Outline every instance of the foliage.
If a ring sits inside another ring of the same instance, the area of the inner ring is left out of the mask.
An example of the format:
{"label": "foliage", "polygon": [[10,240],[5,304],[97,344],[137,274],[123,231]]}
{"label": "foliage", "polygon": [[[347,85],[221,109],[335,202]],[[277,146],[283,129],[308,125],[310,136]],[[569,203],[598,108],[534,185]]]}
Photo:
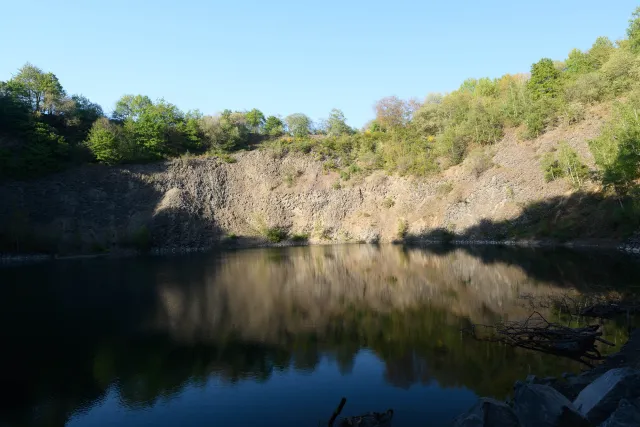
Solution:
{"label": "foliage", "polygon": [[640,53],[640,7],[637,7],[632,14],[632,17],[629,22],[629,26],[627,30],[627,34],[629,42],[629,47],[632,52],[636,53]]}
{"label": "foliage", "polygon": [[395,205],[395,201],[391,198],[385,198],[382,203],[382,206],[388,209],[389,209]]}
{"label": "foliage", "polygon": [[559,143],[559,148],[556,153],[547,153],[543,158],[541,164],[544,174],[545,180],[548,182],[564,177],[568,178],[575,189],[581,187],[588,174],[588,169],[585,164],[581,161],[577,153],[564,141]]}
{"label": "foliage", "polygon": [[636,180],[640,178],[640,97],[637,93],[627,102],[617,104],[614,116],[604,129],[600,136],[590,141],[589,145],[594,158],[602,173],[603,185],[614,188],[618,194],[626,194],[634,187]]}
{"label": "foliage", "polygon": [[278,243],[282,241],[287,239],[289,233],[285,229],[278,227],[270,227],[265,230],[264,234],[267,239],[268,240],[273,243]]}
{"label": "foliage", "polygon": [[353,131],[346,123],[346,119],[342,111],[335,108],[331,110],[329,117],[326,122],[326,131],[327,135],[332,136],[339,136],[353,133]]}
{"label": "foliage", "polygon": [[382,129],[391,130],[406,125],[411,119],[414,112],[418,109],[419,105],[418,101],[412,100],[406,101],[401,99],[396,96],[391,96],[380,99],[374,106],[376,114],[376,122]]}
{"label": "foliage", "polygon": [[215,116],[205,116],[199,120],[198,125],[203,135],[202,142],[203,148],[213,153],[227,152],[239,149],[246,146],[249,140],[249,130],[246,123],[244,115],[240,113],[225,113]]}
{"label": "foliage", "polygon": [[293,136],[298,137],[305,137],[311,133],[311,129],[312,123],[310,118],[304,114],[300,113],[296,113],[285,117],[284,121],[287,127],[288,133]]}
{"label": "foliage", "polygon": [[291,241],[296,242],[305,242],[309,240],[310,235],[307,233],[295,233],[297,234],[293,234],[291,238]]}
{"label": "foliage", "polygon": [[561,73],[554,65],[553,61],[548,58],[544,58],[531,66],[531,77],[528,83],[528,88],[533,99],[537,100],[541,98],[550,97],[552,98],[557,96],[559,92],[561,84]]}
{"label": "foliage", "polygon": [[284,123],[277,117],[273,116],[269,116],[266,120],[264,127],[264,132],[268,135],[273,137],[277,137],[281,136],[284,132]]}
{"label": "foliage", "polygon": [[399,219],[398,221],[397,234],[398,239],[403,239],[407,236],[409,227],[408,221],[405,219]]}
{"label": "foliage", "polygon": [[264,114],[260,110],[256,109],[252,109],[252,110],[246,113],[245,117],[247,125],[251,128],[253,132],[257,133],[261,132],[265,124],[266,120]]}

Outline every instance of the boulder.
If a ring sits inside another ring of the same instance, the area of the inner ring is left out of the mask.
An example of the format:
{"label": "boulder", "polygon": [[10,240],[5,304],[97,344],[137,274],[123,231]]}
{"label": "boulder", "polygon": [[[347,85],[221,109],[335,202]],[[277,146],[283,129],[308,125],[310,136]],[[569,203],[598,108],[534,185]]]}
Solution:
{"label": "boulder", "polygon": [[622,399],[619,404],[617,409],[605,422],[600,425],[600,427],[635,427],[640,426],[640,401],[630,401],[626,399]]}
{"label": "boulder", "polygon": [[519,384],[515,392],[514,401],[514,409],[520,422],[523,427],[589,427],[590,423],[581,415],[567,398],[550,386],[538,384]]}
{"label": "boulder", "polygon": [[592,383],[582,390],[574,402],[575,406],[581,414],[595,424],[603,423],[616,409],[619,403],[622,399],[634,399],[640,397],[640,371],[630,368],[617,368],[609,371],[602,375]]}
{"label": "boulder", "polygon": [[451,427],[521,427],[517,417],[513,410],[509,405],[491,398],[481,398],[474,406],[465,413],[455,418]]}

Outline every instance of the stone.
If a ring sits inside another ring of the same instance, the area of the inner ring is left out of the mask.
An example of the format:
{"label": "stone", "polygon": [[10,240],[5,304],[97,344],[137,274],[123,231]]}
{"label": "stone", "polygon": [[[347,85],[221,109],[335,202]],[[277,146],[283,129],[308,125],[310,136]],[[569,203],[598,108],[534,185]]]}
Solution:
{"label": "stone", "polygon": [[466,412],[455,418],[451,427],[521,427],[517,417],[513,410],[509,405],[491,398],[481,398],[475,405]]}
{"label": "stone", "polygon": [[640,401],[630,401],[626,399],[622,399],[619,404],[617,409],[609,418],[600,425],[600,427],[635,427],[640,426]]}
{"label": "stone", "polygon": [[623,399],[634,399],[640,397],[640,371],[629,368],[617,368],[609,371],[602,375],[580,392],[574,403],[579,412],[594,424],[599,424],[606,420],[616,409],[619,403]]}
{"label": "stone", "polygon": [[514,398],[514,409],[520,422],[523,427],[586,427],[590,426],[589,422],[580,414],[569,400],[555,389],[547,385],[535,384],[523,384],[517,387]]}

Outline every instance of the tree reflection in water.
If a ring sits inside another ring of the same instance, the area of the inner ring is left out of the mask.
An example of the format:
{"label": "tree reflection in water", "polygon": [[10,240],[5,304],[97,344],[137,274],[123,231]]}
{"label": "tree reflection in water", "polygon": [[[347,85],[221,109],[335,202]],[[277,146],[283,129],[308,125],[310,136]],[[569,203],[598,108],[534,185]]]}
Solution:
{"label": "tree reflection in water", "polygon": [[[585,293],[606,285],[623,289],[640,279],[637,261],[604,254],[483,248],[424,250],[387,246],[351,245],[303,248],[250,250],[185,257],[77,261],[0,269],[0,327],[5,351],[0,354],[0,381],[10,393],[0,401],[0,421],[13,425],[63,425],[73,416],[101,403],[109,392],[118,394],[121,404],[129,408],[145,408],[180,395],[186,387],[203,387],[213,379],[232,385],[244,380],[267,383],[276,371],[313,372],[323,358],[334,361],[342,374],[351,373],[357,354],[366,348],[385,363],[384,379],[390,386],[406,388],[416,384],[437,384],[444,388],[468,388],[479,394],[503,398],[510,393],[513,382],[533,372],[542,377],[580,368],[573,361],[468,339],[459,330],[473,322],[491,323],[499,319],[515,319],[529,314],[518,298],[519,294],[548,295],[572,289]],[[606,322],[604,337],[621,345],[626,336],[625,323]],[[558,321],[560,314],[550,312],[545,314]]]}

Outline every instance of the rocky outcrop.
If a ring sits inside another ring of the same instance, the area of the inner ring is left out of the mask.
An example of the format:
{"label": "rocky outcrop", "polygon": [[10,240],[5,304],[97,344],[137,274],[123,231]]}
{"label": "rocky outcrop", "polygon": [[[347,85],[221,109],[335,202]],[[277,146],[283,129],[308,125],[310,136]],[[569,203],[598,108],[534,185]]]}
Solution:
{"label": "rocky outcrop", "polygon": [[[502,425],[558,427],[575,426],[623,427],[640,425],[640,370],[632,368],[635,364],[634,358],[626,358],[628,365],[620,368],[606,369],[612,360],[620,360],[623,355],[634,351],[640,343],[640,335],[637,329],[631,336],[629,341],[618,354],[611,355],[603,365],[586,372],[579,376],[567,376],[564,383],[554,378],[538,379],[530,374],[525,383],[518,381],[514,387],[515,392],[513,400],[510,404],[499,402],[492,403],[491,408],[500,408],[500,414],[510,414],[511,410],[518,417],[518,423],[513,424],[509,415],[490,418],[484,417],[478,408],[484,407],[486,398],[482,399],[466,413],[459,416],[451,423],[452,427],[472,426],[477,427],[497,427]],[[572,392],[565,393],[576,387],[581,390],[573,402],[568,399]]]}

